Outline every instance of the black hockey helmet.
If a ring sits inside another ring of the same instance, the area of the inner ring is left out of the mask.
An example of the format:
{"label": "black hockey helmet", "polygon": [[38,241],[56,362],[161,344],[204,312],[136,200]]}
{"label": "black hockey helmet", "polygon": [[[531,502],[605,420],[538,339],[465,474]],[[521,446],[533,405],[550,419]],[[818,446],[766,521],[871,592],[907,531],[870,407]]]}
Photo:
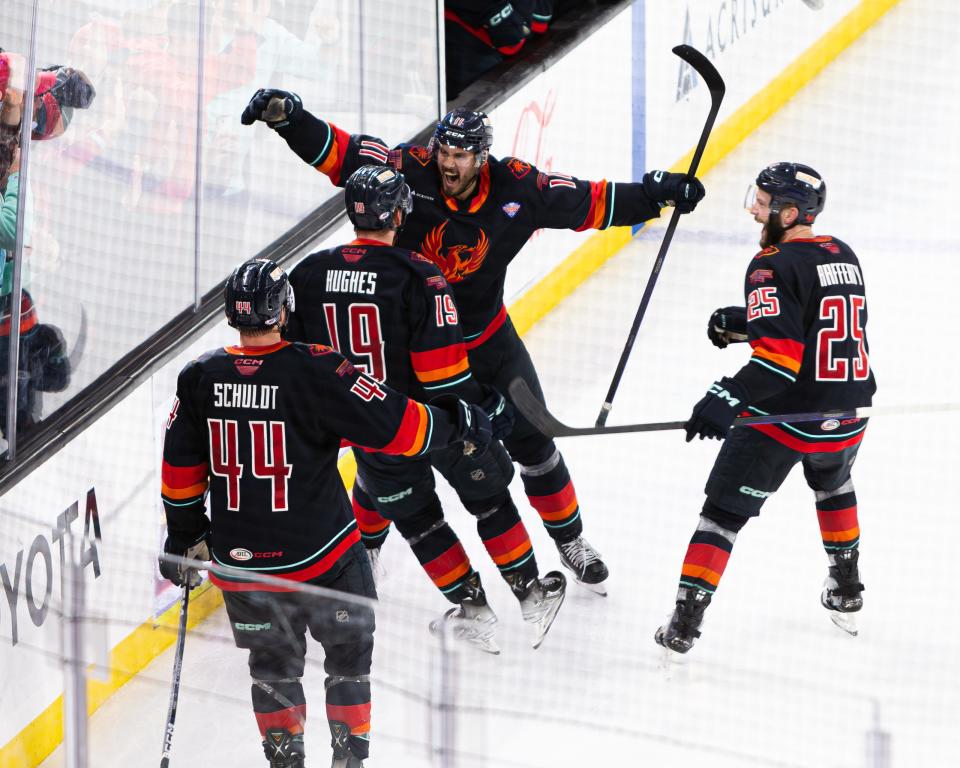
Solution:
{"label": "black hockey helmet", "polygon": [[224,289],[225,311],[229,326],[242,330],[263,330],[278,326],[282,308],[286,306],[289,314],[295,310],[294,294],[286,273],[275,261],[259,258],[251,258],[237,267],[228,280]]}
{"label": "black hockey helmet", "polygon": [[826,185],[819,173],[807,165],[789,162],[780,162],[771,165],[761,171],[756,180],[756,186],[771,195],[770,211],[777,214],[786,206],[796,206],[799,212],[798,224],[811,224],[824,207],[826,198]]}
{"label": "black hockey helmet", "polygon": [[365,165],[354,172],[348,179],[345,186],[345,203],[348,217],[356,229],[374,231],[394,228],[393,214],[398,208],[403,211],[404,219],[412,210],[412,193],[403,175],[392,167],[380,165]]}
{"label": "black hockey helmet", "polygon": [[435,151],[440,144],[450,146],[477,153],[478,167],[486,162],[493,139],[492,123],[485,113],[464,108],[456,108],[445,115],[438,123],[430,144],[430,149]]}

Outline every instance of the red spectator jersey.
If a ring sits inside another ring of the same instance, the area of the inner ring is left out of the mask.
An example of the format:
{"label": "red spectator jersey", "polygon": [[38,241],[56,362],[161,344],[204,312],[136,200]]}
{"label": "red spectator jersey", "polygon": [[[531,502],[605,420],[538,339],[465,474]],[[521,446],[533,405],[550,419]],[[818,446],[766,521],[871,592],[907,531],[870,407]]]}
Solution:
{"label": "red spectator jersey", "polygon": [[[867,312],[864,277],[857,257],[845,243],[826,235],[807,239],[798,239],[765,248],[752,259],[745,276],[748,340],[753,350],[749,364],[735,377],[749,388],[752,414],[807,412],[847,410],[870,405],[877,385],[870,365],[866,330]],[[822,421],[753,427],[800,451],[837,450],[861,440],[867,421],[830,419]]]}
{"label": "red spectator jersey", "polygon": [[[330,569],[360,536],[336,465],[341,438],[383,453],[416,456],[456,441],[459,433],[455,419],[445,412],[406,398],[359,371],[347,360],[327,346],[282,343],[267,347],[230,347],[210,352],[185,366],[178,379],[177,394],[167,422],[162,465],[162,495],[170,534],[188,540],[203,531],[204,498],[209,489],[212,558],[219,564],[299,581],[312,580]],[[211,580],[225,590],[275,589],[246,580],[240,575],[211,575]]]}

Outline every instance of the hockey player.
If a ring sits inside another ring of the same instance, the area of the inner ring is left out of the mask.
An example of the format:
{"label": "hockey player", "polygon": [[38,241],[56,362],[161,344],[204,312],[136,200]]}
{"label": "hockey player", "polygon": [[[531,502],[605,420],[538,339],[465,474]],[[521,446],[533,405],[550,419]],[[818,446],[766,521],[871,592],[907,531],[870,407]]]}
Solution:
{"label": "hockey player", "polygon": [[[416,198],[416,207],[399,236],[398,245],[420,252],[438,266],[454,292],[474,376],[482,383],[504,392],[514,377],[523,377],[540,398],[542,393],[534,366],[502,303],[507,267],[537,228],[584,229],[636,224],[658,216],[662,206],[676,204],[684,212],[692,211],[705,192],[697,179],[659,171],[647,173],[641,183],[590,182],[555,173],[544,173],[516,157],[500,161],[490,155],[493,128],[484,113],[457,108],[440,120],[429,146],[401,145],[392,149],[373,136],[351,134],[308,113],[295,94],[277,90],[258,90],[240,117],[245,125],[261,119],[279,133],[300,157],[341,187],[358,166],[371,162],[389,164],[402,171]],[[517,413],[515,425],[503,442],[515,462],[519,463],[526,493],[560,552],[562,562],[580,582],[603,595],[608,570],[597,551],[583,537],[579,503],[567,467],[555,444]]]}
{"label": "hockey player", "polygon": [[[419,254],[393,245],[412,208],[412,193],[402,174],[391,167],[367,164],[353,173],[344,185],[347,214],[357,233],[350,244],[313,254],[296,266],[289,279],[300,301],[286,330],[286,339],[330,344],[372,377],[423,402],[441,393],[451,393],[468,402],[479,402],[492,419],[495,436],[508,433],[512,420],[512,409],[497,391],[482,387],[472,376],[456,307],[449,285],[436,266]],[[531,542],[508,490],[514,467],[502,445],[495,440],[481,456],[467,455],[457,447],[419,458],[394,457],[354,449],[359,470],[354,490],[354,510],[370,554],[377,553],[384,532],[383,519],[392,520],[439,591],[456,606],[446,616],[470,621],[464,638],[488,652],[499,653],[493,632],[497,617],[488,604],[482,584],[454,530],[446,523],[435,487],[431,458],[477,521],[478,532],[491,557],[519,601],[524,619],[533,626],[533,646],[539,647],[564,598],[565,578],[557,571],[540,578]]]}
{"label": "hockey player", "polygon": [[[274,262],[254,258],[237,267],[224,289],[228,323],[240,331],[240,346],[217,349],[188,364],[180,374],[164,442],[162,489],[168,532],[159,570],[172,583],[197,585],[200,577],[180,559],[209,560],[231,569],[211,571],[211,581],[221,588],[237,647],[249,649],[253,707],[267,757],[274,768],[297,768],[304,765],[303,729],[306,706],[300,679],[304,670],[307,631],[325,647],[326,705],[336,768],[356,768],[368,754],[370,723],[370,673],[374,625],[373,608],[349,596],[376,597],[370,567],[336,467],[341,438],[383,453],[412,456],[466,441],[481,453],[492,438],[489,421],[482,409],[450,397],[440,407],[426,406],[402,396],[358,370],[329,346],[293,344],[281,339],[281,330],[295,303],[285,272]],[[342,599],[303,592],[301,583],[346,593]],[[290,581],[290,589],[256,582],[258,572]],[[205,516],[204,497],[209,488],[211,517]]]}
{"label": "hockey player", "polygon": [[753,350],[749,362],[734,375],[715,382],[694,408],[686,427],[686,437],[725,439],[706,485],[706,500],[683,562],[675,610],[670,621],[655,632],[656,641],[672,651],[686,654],[700,635],[700,625],[724,570],[738,532],[778,488],[796,463],[802,463],[807,483],[814,492],[817,516],[830,568],[820,599],[836,625],[856,635],[853,615],[863,607],[858,564],[859,524],[851,469],[868,423],[863,419],[827,419],[804,423],[758,425],[730,430],[736,416],[849,409],[870,405],[876,386],[869,362],[866,332],[867,314],[864,280],[857,257],[846,244],[830,236],[814,236],[812,224],[825,205],[826,185],[816,170],[798,163],[780,162],[766,168],[758,175],[749,211],[762,226],[761,251],[749,262],[744,285],[746,308],[717,309],[707,331],[715,346],[724,347],[731,341],[748,340]]}

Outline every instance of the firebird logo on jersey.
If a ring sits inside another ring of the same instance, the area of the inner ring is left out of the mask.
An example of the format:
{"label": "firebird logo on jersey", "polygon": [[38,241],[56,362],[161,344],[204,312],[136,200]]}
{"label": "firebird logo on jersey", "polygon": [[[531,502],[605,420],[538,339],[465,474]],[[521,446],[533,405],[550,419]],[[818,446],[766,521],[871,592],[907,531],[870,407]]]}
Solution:
{"label": "firebird logo on jersey", "polygon": [[244,376],[251,376],[257,373],[263,363],[263,359],[240,358],[235,360],[234,361],[234,366],[238,373]]}
{"label": "firebird logo on jersey", "polygon": [[369,402],[375,397],[380,400],[385,400],[387,395],[377,382],[368,378],[361,374],[351,387],[350,391],[355,394],[363,400]]}
{"label": "firebird logo on jersey", "polygon": [[523,179],[531,170],[531,165],[528,163],[517,158],[511,158],[505,162],[507,167],[517,179]]}
{"label": "firebird logo on jersey", "polygon": [[819,244],[821,248],[828,250],[832,254],[839,254],[840,250],[839,246],[832,242],[825,242]]}
{"label": "firebird logo on jersey", "polygon": [[409,148],[409,154],[418,162],[425,167],[428,165],[432,158],[432,154],[428,148],[418,145],[416,145]]}
{"label": "firebird logo on jersey", "polygon": [[445,255],[442,242],[445,230],[449,220],[444,222],[428,232],[421,245],[421,251],[428,259],[438,266],[446,279],[452,283],[461,281],[467,276],[478,270],[486,257],[489,246],[489,241],[484,231],[480,228],[478,240],[473,247],[459,244],[447,247]]}
{"label": "firebird logo on jersey", "polygon": [[770,269],[757,269],[750,274],[748,280],[751,285],[760,284],[769,279],[773,279],[775,273]]}
{"label": "firebird logo on jersey", "polygon": [[323,356],[331,353],[334,351],[332,347],[326,345],[320,344],[311,344],[309,348],[311,355],[316,356]]}

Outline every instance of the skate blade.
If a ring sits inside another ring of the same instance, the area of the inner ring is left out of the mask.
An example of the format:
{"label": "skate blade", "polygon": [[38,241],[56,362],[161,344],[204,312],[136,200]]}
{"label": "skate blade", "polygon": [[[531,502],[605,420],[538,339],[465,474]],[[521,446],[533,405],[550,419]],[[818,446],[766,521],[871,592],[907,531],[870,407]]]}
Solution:
{"label": "skate blade", "polygon": [[601,597],[607,597],[607,591],[605,585],[606,582],[588,583],[580,580],[575,570],[561,559],[561,565],[572,573],[574,582],[586,590]]}
{"label": "skate blade", "polygon": [[445,617],[430,622],[429,629],[432,634],[437,635],[449,628],[447,622],[454,621],[453,625],[449,626],[451,633],[456,640],[485,653],[492,655],[499,655],[501,650],[495,639],[495,632],[491,629],[485,632],[478,631],[469,627],[469,623],[461,619],[450,620]]}
{"label": "skate blade", "polygon": [[829,615],[832,622],[840,629],[852,636],[858,636],[858,627],[855,613],[844,613],[831,610]]}
{"label": "skate blade", "polygon": [[534,630],[534,636],[532,644],[532,648],[535,650],[539,648],[543,642],[547,633],[552,625],[561,606],[565,598],[565,586],[564,590],[560,592],[559,596],[549,608],[546,614],[533,624]]}

